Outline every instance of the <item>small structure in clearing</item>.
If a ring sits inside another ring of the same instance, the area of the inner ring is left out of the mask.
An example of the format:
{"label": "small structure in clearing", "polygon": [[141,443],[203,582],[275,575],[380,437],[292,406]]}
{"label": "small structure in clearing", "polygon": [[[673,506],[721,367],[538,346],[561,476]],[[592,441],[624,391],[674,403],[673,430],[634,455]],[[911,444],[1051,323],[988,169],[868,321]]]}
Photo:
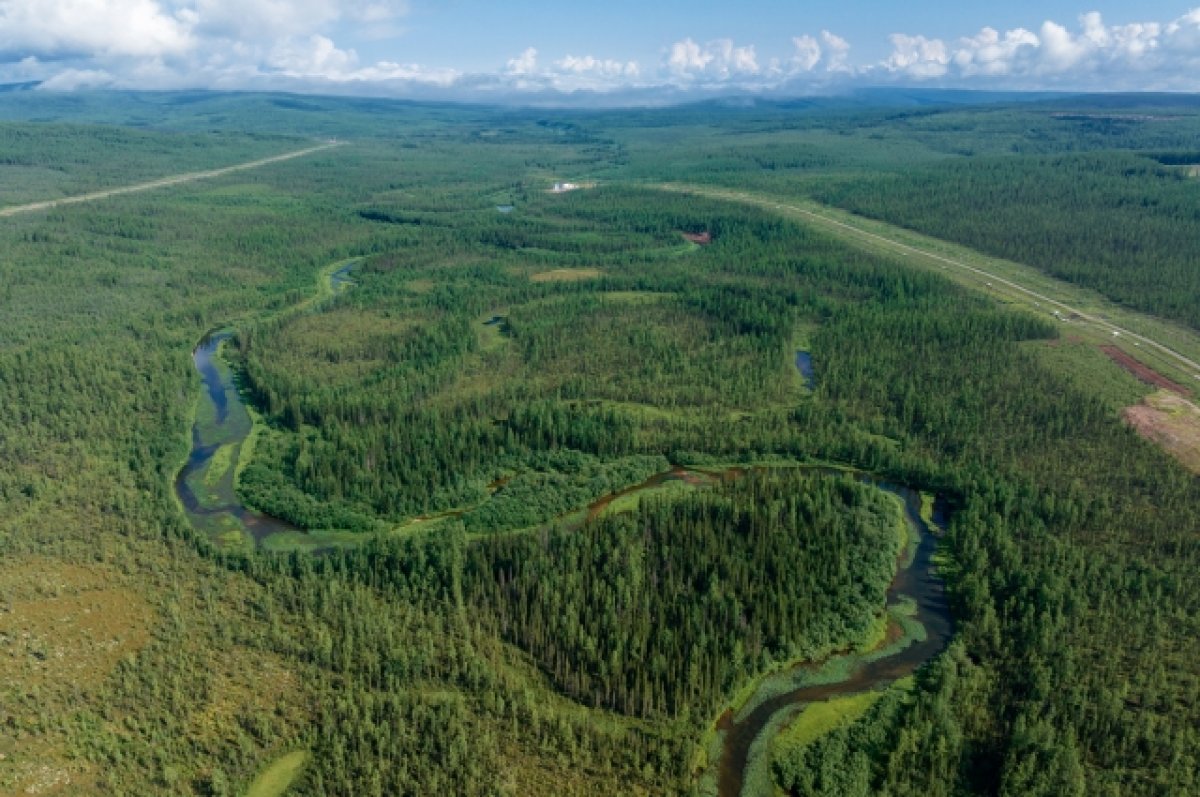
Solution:
{"label": "small structure in clearing", "polygon": [[556,182],[551,190],[552,193],[563,193],[579,189],[581,186],[575,183],[569,182]]}
{"label": "small structure in clearing", "polygon": [[708,230],[700,233],[683,232],[682,235],[685,239],[693,243],[703,246],[711,244],[712,240],[712,235]]}

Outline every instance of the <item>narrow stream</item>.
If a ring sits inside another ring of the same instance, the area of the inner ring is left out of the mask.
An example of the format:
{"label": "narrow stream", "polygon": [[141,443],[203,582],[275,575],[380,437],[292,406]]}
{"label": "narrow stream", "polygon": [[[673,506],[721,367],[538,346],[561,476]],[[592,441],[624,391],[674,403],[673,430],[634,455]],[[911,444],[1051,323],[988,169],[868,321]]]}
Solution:
{"label": "narrow stream", "polygon": [[330,275],[330,287],[334,293],[338,293],[346,287],[356,284],[351,277],[351,273],[356,266],[358,266],[360,261],[356,260],[352,260],[339,268]]}
{"label": "narrow stream", "polygon": [[[891,655],[859,664],[846,680],[830,684],[802,686],[764,701],[738,722],[733,711],[728,711],[719,719],[718,728],[725,733],[718,776],[718,792],[721,797],[737,797],[742,794],[743,780],[751,746],[776,713],[792,705],[816,702],[884,687],[910,674],[945,648],[951,637],[953,629],[942,583],[934,571],[932,559],[937,543],[936,537],[920,517],[921,498],[918,492],[860,475],[859,479],[899,496],[904,500],[906,521],[913,532],[920,537],[912,562],[905,566],[903,552],[898,570],[887,592],[888,607],[896,606],[902,596],[914,599],[916,606],[915,618],[926,630],[925,640],[914,641]],[[946,510],[940,501],[935,505],[934,524],[941,529]],[[818,664],[805,664],[796,669],[802,671],[816,671]]]}

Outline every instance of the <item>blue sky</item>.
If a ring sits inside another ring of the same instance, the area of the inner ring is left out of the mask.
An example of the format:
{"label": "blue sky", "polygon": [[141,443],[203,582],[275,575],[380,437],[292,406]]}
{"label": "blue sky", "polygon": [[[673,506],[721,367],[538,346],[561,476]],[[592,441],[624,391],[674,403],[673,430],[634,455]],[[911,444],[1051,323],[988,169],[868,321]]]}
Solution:
{"label": "blue sky", "polygon": [[377,52],[381,59],[404,51],[407,59],[477,70],[493,69],[530,45],[556,59],[572,53],[649,62],[673,42],[689,37],[699,42],[731,37],[738,44],[755,44],[760,51],[787,51],[792,36],[829,30],[849,40],[867,58],[883,59],[889,50],[888,35],[899,32],[951,39],[990,26],[1002,30],[1020,27],[1035,28],[1048,18],[1071,27],[1083,12],[1099,11],[1110,24],[1179,18],[1191,7],[1185,2],[1112,2],[1047,0],[1039,3],[1028,0],[989,4],[939,1],[916,4],[827,0],[749,0],[717,2],[710,0],[611,0],[607,2],[533,1],[507,3],[461,0],[411,3],[406,25],[411,34],[374,50],[360,45],[359,52]]}
{"label": "blue sky", "polygon": [[561,97],[580,91],[609,97],[710,95],[746,92],[778,95],[824,93],[866,85],[909,85],[990,89],[1155,90],[1200,91],[1200,6],[1154,0],[1135,3],[1100,0],[1017,0],[996,6],[938,0],[915,5],[827,0],[660,1],[430,0],[0,0],[0,82],[40,80],[46,88],[259,88],[462,99]]}

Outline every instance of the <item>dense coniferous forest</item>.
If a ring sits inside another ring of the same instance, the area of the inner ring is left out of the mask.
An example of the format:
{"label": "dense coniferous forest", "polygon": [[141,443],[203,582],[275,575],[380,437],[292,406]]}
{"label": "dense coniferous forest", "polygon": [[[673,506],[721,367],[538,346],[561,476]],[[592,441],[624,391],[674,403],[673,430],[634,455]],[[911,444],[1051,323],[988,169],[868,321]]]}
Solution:
{"label": "dense coniferous forest", "polygon": [[[897,567],[899,507],[891,496],[830,466],[921,489],[949,509],[938,559],[954,620],[954,641],[906,682],[884,686],[866,711],[801,745],[765,742],[767,777],[786,794],[1174,795],[1200,792],[1200,551],[1197,477],[1123,424],[1117,410],[1150,392],[1047,313],[998,302],[913,263],[762,207],[659,189],[683,182],[835,203],[1037,267],[1144,310],[1194,325],[1198,314],[1187,267],[1197,194],[1176,168],[1198,126],[1189,98],[1115,98],[973,108],[868,107],[867,101],[606,112],[544,112],[260,95],[110,94],[6,100],[0,149],[0,207],[109,186],[120,173],[146,179],[305,149],[317,135],[347,142],[300,159],[156,191],[9,216],[0,235],[0,719],[0,792],[238,795],[290,753],[303,762],[287,794],[712,794],[720,749],[716,720],[757,678],[793,662],[887,643],[883,596]],[[222,354],[256,420],[233,473],[238,500],[299,527],[249,548],[197,530],[174,488],[205,406],[190,353],[210,329],[233,330]],[[349,286],[332,288],[330,268],[353,261]],[[798,349],[812,354],[812,385],[795,368]],[[545,190],[565,178],[589,187],[560,195]]]}
{"label": "dense coniferous forest", "polygon": [[1194,299],[1200,288],[1193,265],[1198,257],[1195,199],[1200,182],[1172,160],[1194,161],[1198,153],[1163,153],[1062,155],[1051,157],[996,157],[955,160],[902,176],[875,177],[831,186],[816,193],[823,200],[1042,269],[1052,275],[1093,288],[1122,303],[1197,327],[1200,319]]}
{"label": "dense coniferous forest", "polygon": [[635,513],[612,516],[587,525],[583,530],[555,529],[540,535],[503,537],[475,546],[467,576],[473,601],[495,613],[499,632],[533,654],[563,691],[587,704],[603,706],[634,716],[710,716],[723,695],[736,689],[764,660],[812,657],[871,625],[896,560],[895,507],[876,490],[855,483],[792,473],[750,473],[720,488],[667,502],[644,502]]}

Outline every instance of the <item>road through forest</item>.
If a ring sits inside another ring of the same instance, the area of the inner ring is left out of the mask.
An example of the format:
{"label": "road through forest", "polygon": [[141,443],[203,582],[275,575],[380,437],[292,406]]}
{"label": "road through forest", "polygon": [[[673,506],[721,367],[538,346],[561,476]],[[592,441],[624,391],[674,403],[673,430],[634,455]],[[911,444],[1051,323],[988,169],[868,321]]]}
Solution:
{"label": "road through forest", "polygon": [[305,156],[340,145],[334,141],[301,150],[206,171],[191,172],[160,178],[154,180],[127,186],[121,186],[81,195],[72,196],[8,207],[0,208],[0,218],[14,216],[19,214],[49,209],[64,205],[83,203],[102,199],[117,195],[151,190],[199,180],[213,178],[239,171],[257,168],[275,163]]}
{"label": "road through forest", "polygon": [[1046,303],[1062,312],[1117,336],[1122,336],[1151,348],[1188,369],[1191,374],[1200,380],[1200,363],[1157,341],[1072,306],[1060,300],[988,271],[955,259],[878,234],[814,211],[767,197],[756,196],[746,193],[686,185],[667,185],[664,189],[757,205],[765,208],[789,211],[821,227],[840,233],[849,233],[860,239],[883,245],[887,249],[906,255],[916,255],[971,273],[997,285],[1001,285],[1024,296]]}

